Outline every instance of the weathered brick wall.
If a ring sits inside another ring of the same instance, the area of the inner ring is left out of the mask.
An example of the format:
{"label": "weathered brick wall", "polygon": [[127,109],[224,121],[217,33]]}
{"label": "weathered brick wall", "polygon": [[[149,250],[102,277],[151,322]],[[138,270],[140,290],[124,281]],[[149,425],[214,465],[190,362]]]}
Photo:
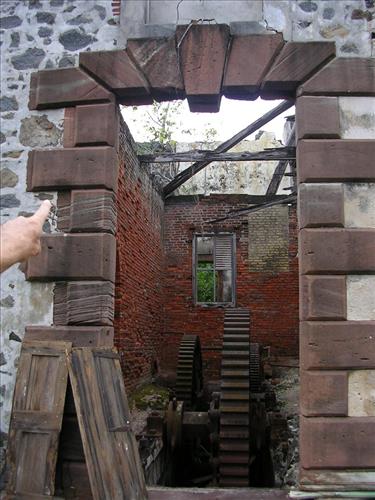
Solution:
{"label": "weathered brick wall", "polygon": [[[165,339],[162,360],[162,368],[171,371],[175,369],[178,342],[184,333],[199,334],[201,339],[206,380],[218,378],[221,355],[224,307],[194,306],[192,286],[192,237],[195,232],[209,232],[214,230],[236,232],[236,283],[237,307],[249,307],[251,314],[251,334],[252,340],[272,347],[271,352],[276,355],[297,355],[298,349],[298,270],[297,255],[296,213],[294,207],[289,207],[288,270],[261,272],[250,266],[248,248],[249,235],[248,224],[248,215],[225,221],[214,226],[203,222],[224,215],[231,209],[247,206],[249,198],[245,195],[213,195],[209,197],[179,197],[167,199],[165,207],[164,230],[164,239],[166,258],[165,319]],[[262,218],[265,225],[274,219],[274,212],[266,210],[259,212],[258,219]]]}
{"label": "weathered brick wall", "polygon": [[121,363],[125,377],[125,384],[129,390],[150,378],[155,364],[158,364],[159,350],[162,345],[163,325],[163,303],[162,278],[163,268],[162,225],[163,203],[160,196],[155,190],[148,175],[140,166],[134,151],[134,144],[126,125],[122,122],[120,136],[120,171],[117,198],[118,219],[117,234],[117,258],[115,312],[115,343],[121,354]]}

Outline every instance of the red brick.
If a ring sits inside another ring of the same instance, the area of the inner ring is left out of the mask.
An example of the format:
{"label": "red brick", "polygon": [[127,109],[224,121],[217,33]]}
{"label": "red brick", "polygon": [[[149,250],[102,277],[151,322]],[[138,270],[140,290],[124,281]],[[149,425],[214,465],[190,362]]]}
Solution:
{"label": "red brick", "polygon": [[297,173],[299,183],[304,182],[326,182],[355,181],[362,182],[375,180],[375,170],[373,162],[375,155],[375,141],[371,140],[346,140],[302,140],[298,141],[297,150],[297,162],[298,166]]}
{"label": "red brick", "polygon": [[299,242],[300,250],[300,270],[302,274],[351,274],[359,272],[372,274],[375,270],[375,229],[330,229],[301,229]]}
{"label": "red brick", "polygon": [[347,416],[348,408],[348,372],[342,371],[335,372],[329,371],[309,372],[301,370],[300,407],[300,411],[302,416]]}
{"label": "red brick", "polygon": [[324,226],[329,227],[344,227],[345,223],[344,216],[344,184],[300,184],[298,191],[298,209],[299,215],[298,219],[300,228],[311,227],[320,227]]}
{"label": "red brick", "polygon": [[300,360],[302,368],[308,370],[320,370],[365,369],[375,369],[375,321],[334,321],[326,322],[301,322],[300,327]]}
{"label": "red brick", "polygon": [[340,138],[340,122],[338,98],[332,97],[299,97],[296,102],[296,123],[297,139],[308,138]]}
{"label": "red brick", "polygon": [[302,276],[300,290],[300,320],[346,320],[346,276]]}
{"label": "red brick", "polygon": [[308,469],[332,468],[337,469],[358,469],[375,468],[375,418],[368,417],[354,418],[345,417],[319,418],[312,418],[300,417],[300,447],[301,467]]}

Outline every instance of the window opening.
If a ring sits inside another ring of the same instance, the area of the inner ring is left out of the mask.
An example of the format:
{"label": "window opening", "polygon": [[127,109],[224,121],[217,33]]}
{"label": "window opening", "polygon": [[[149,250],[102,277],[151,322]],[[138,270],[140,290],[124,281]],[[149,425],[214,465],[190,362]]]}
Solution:
{"label": "window opening", "polygon": [[194,242],[194,256],[193,260],[194,264],[195,278],[194,283],[195,287],[194,294],[196,304],[234,304],[234,244],[235,240],[233,234],[209,234],[207,235],[195,235]]}

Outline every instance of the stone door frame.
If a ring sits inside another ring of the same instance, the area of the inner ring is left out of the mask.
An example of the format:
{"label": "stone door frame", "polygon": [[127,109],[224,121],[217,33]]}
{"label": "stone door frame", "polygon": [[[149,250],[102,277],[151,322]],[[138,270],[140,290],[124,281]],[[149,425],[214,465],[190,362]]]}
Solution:
{"label": "stone door frame", "polygon": [[[37,150],[30,152],[27,169],[27,187],[29,191],[58,190],[59,219],[58,226],[64,233],[43,236],[41,255],[29,260],[26,275],[28,280],[57,281],[54,303],[54,323],[52,327],[26,327],[26,339],[72,340],[74,346],[100,346],[113,344],[114,287],[116,268],[116,193],[118,173],[118,154],[119,117],[117,104],[139,105],[187,97],[191,111],[218,111],[222,95],[239,99],[296,99],[299,232],[301,382],[300,429],[301,470],[300,487],[305,489],[352,490],[373,490],[375,486],[375,417],[348,417],[348,374],[353,370],[375,370],[374,321],[347,321],[346,316],[346,274],[375,273],[375,230],[344,227],[344,182],[375,182],[375,141],[341,139],[338,99],[342,96],[375,96],[375,59],[336,58],[334,44],[326,42],[284,42],[280,34],[231,36],[227,25],[202,25],[177,28],[175,37],[129,41],[126,50],[80,53],[79,67],[36,72],[31,77],[30,109],[65,108],[64,149]],[[89,297],[91,301],[90,315],[80,318],[80,306]]]}

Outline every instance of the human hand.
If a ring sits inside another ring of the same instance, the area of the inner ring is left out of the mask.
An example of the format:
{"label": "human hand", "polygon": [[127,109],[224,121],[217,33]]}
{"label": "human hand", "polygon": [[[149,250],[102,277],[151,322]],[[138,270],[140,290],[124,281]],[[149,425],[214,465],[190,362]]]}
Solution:
{"label": "human hand", "polygon": [[17,262],[21,262],[34,255],[39,253],[41,248],[40,241],[43,225],[49,213],[52,206],[49,200],[45,200],[41,205],[34,215],[26,218],[22,216],[16,218],[1,225],[0,232],[0,272],[2,272]]}

